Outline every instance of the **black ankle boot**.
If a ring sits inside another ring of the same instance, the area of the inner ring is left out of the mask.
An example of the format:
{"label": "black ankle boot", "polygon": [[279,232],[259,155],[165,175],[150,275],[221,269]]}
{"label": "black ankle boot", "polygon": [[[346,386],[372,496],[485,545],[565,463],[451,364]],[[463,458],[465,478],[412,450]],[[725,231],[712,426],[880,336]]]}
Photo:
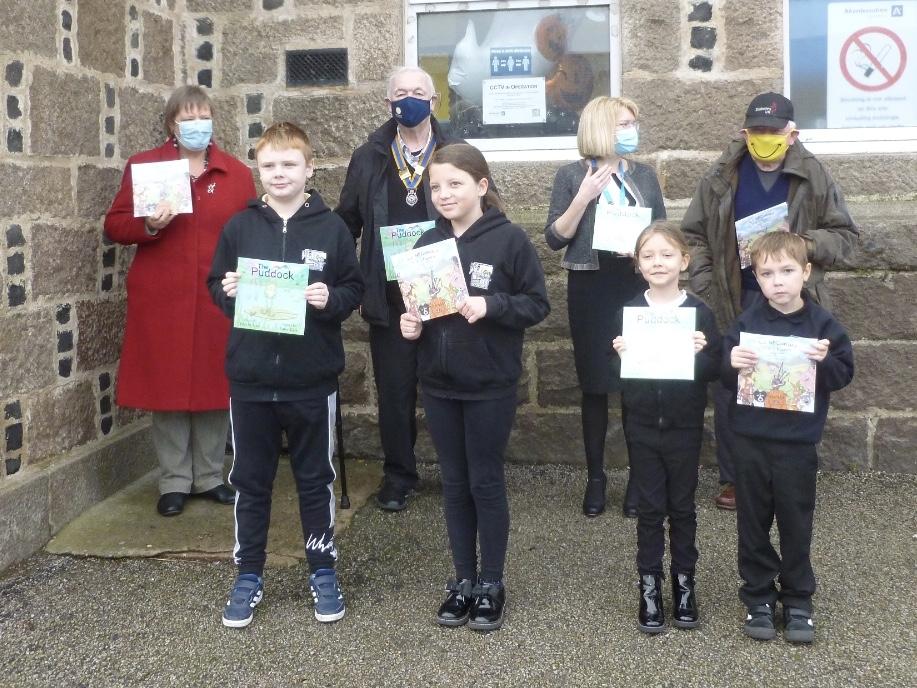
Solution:
{"label": "black ankle boot", "polygon": [[588,478],[583,503],[583,514],[588,517],[595,517],[604,512],[606,504],[606,492],[607,478],[604,473],[597,477],[592,477]]}
{"label": "black ankle boot", "polygon": [[642,632],[653,634],[663,632],[665,620],[662,591],[662,575],[640,575],[640,603],[638,619],[638,627]]}
{"label": "black ankle boot", "polygon": [[682,628],[694,628],[700,625],[695,593],[695,582],[692,574],[677,573],[672,575],[672,588],[673,618],[675,626]]}

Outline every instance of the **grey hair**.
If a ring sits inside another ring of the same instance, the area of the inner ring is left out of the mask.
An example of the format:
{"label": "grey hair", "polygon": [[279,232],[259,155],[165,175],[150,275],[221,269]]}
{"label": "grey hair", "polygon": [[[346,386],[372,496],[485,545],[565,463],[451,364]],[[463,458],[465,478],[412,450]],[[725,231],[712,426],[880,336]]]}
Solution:
{"label": "grey hair", "polygon": [[422,68],[415,66],[398,66],[388,76],[387,95],[390,99],[393,94],[393,85],[395,80],[401,75],[409,73],[418,73],[424,76],[430,91],[431,96],[436,94],[435,86],[431,75]]}

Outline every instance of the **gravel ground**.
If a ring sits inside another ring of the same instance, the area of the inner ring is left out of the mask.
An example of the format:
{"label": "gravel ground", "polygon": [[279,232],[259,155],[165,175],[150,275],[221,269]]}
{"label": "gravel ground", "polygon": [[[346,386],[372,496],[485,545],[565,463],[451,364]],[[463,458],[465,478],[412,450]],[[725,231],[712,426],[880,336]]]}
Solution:
{"label": "gravel ground", "polygon": [[781,640],[760,643],[742,636],[737,586],[734,515],[712,509],[716,472],[704,469],[698,494],[700,563],[697,577],[702,626],[694,631],[671,630],[653,638],[636,631],[635,523],[619,516],[624,474],[611,475],[612,510],[591,521],[578,514],[585,471],[561,466],[509,466],[512,521],[507,571],[508,609],[504,629],[484,636],[464,628],[442,630],[433,619],[450,566],[435,469],[427,466],[418,494],[402,514],[385,514],[369,506],[360,511],[340,541],[340,574],[349,608],[340,623],[322,626],[313,619],[304,583],[307,571],[301,566],[268,570],[265,597],[248,629],[226,629],[219,623],[220,610],[235,572],[228,562],[78,558],[40,554],[0,575],[0,683],[4,686],[404,686],[756,686],[876,687],[917,685],[917,632],[911,618],[917,608],[915,579],[917,479],[913,476],[826,474],[820,477],[813,559],[820,585],[816,599],[817,641],[813,647],[792,646]]}

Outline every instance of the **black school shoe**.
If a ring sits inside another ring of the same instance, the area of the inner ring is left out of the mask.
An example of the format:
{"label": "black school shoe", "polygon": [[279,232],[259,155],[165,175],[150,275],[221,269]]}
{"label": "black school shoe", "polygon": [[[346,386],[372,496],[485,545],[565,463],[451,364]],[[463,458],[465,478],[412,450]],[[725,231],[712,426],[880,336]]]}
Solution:
{"label": "black school shoe", "polygon": [[472,594],[473,584],[470,579],[450,580],[446,586],[447,597],[440,607],[436,615],[436,620],[439,625],[450,627],[458,627],[468,622],[474,598]]}
{"label": "black school shoe", "polygon": [[382,486],[376,496],[376,502],[378,507],[384,511],[395,512],[401,511],[405,509],[407,505],[407,498],[410,490],[384,481]]}
{"label": "black school shoe", "polygon": [[743,628],[743,632],[750,637],[759,640],[772,640],[776,635],[774,605],[770,604],[753,605],[747,609],[746,619]]}
{"label": "black school shoe", "polygon": [[815,630],[814,622],[809,612],[800,608],[783,606],[784,638],[787,642],[810,644],[814,642]]}
{"label": "black school shoe", "polygon": [[643,633],[654,634],[665,632],[665,617],[662,590],[662,575],[641,575],[639,583],[640,593],[640,601],[637,626]]}
{"label": "black school shoe", "polygon": [[699,624],[699,616],[695,592],[695,581],[693,575],[682,573],[672,574],[673,621],[675,626],[684,629],[696,628]]}
{"label": "black school shoe", "polygon": [[473,630],[484,631],[491,631],[499,629],[503,625],[505,602],[505,588],[502,582],[478,583],[473,589],[472,593],[474,597],[467,626]]}

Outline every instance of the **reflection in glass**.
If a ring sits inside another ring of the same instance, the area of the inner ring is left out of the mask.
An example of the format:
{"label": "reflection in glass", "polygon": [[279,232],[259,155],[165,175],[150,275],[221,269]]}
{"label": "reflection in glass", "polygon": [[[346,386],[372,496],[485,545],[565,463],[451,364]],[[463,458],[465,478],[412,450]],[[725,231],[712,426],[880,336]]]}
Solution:
{"label": "reflection in glass", "polygon": [[510,138],[575,135],[581,110],[589,100],[600,95],[609,95],[609,15],[607,6],[424,13],[418,13],[418,64],[432,75],[440,98],[435,115],[447,131],[464,138]]}

